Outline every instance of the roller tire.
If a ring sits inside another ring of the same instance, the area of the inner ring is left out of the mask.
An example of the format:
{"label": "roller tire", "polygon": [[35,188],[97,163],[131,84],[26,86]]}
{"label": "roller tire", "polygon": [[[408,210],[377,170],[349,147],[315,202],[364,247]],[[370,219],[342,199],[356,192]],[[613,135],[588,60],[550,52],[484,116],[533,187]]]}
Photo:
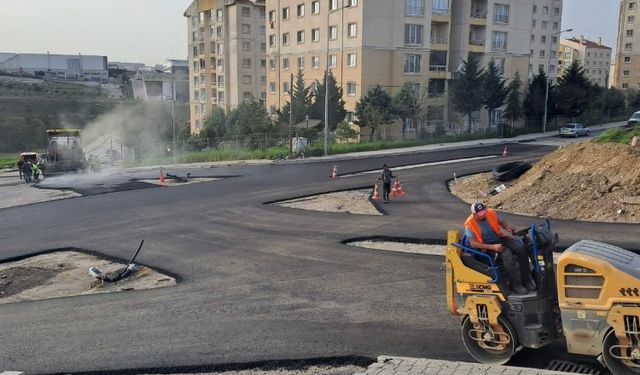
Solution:
{"label": "roller tire", "polygon": [[468,353],[477,361],[484,364],[497,365],[503,365],[507,363],[517,351],[519,345],[515,329],[512,326],[507,319],[501,316],[497,319],[505,333],[511,338],[510,342],[504,350],[498,351],[490,351],[479,346],[479,344],[468,335],[473,326],[469,316],[466,316],[463,321],[461,328],[462,341]]}
{"label": "roller tire", "polygon": [[614,345],[618,345],[618,340],[615,334],[615,330],[610,330],[605,336],[603,343],[602,353],[604,361],[608,369],[615,375],[636,375],[640,374],[640,369],[633,369],[629,367],[621,360],[613,357],[610,353],[610,348]]}
{"label": "roller tire", "polygon": [[519,177],[527,171],[532,167],[531,163],[524,161],[517,161],[499,165],[493,169],[492,173],[494,177],[497,181],[507,181],[512,180]]}

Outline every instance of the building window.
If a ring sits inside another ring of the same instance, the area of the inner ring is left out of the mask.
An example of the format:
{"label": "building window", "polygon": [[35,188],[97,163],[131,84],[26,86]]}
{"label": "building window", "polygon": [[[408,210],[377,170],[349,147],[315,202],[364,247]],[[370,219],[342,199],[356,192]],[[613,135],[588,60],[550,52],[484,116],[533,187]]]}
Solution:
{"label": "building window", "polygon": [[251,75],[243,75],[243,84],[250,84],[252,83],[252,79]]}
{"label": "building window", "polygon": [[269,14],[269,20],[272,25],[271,27],[273,28],[273,24],[276,20],[276,11],[270,11]]}
{"label": "building window", "polygon": [[329,36],[331,40],[336,40],[338,36],[338,30],[337,26],[330,26],[329,31]]}
{"label": "building window", "polygon": [[627,89],[628,88],[628,84],[627,83],[623,83],[622,86],[623,89]]}
{"label": "building window", "polygon": [[540,58],[544,58],[545,56],[545,50],[540,50],[539,52],[539,56]]}
{"label": "building window", "polygon": [[289,33],[283,33],[282,36],[282,44],[285,45],[289,45]]}
{"label": "building window", "polygon": [[347,65],[350,67],[355,67],[357,63],[357,55],[354,53],[351,53],[347,54]]}
{"label": "building window", "polygon": [[347,95],[350,96],[355,96],[356,94],[356,83],[354,82],[348,82],[347,85]]}
{"label": "building window", "polygon": [[631,51],[632,49],[632,43],[625,43],[625,45],[624,50],[627,51]]}
{"label": "building window", "polygon": [[297,66],[299,70],[304,70],[305,66],[305,58],[303,57],[298,57],[297,60]]}
{"label": "building window", "polygon": [[329,58],[329,67],[332,68],[336,68],[337,66],[337,56],[335,55],[330,55]]}
{"label": "building window", "polygon": [[507,34],[506,32],[502,32],[494,31],[492,35],[492,49],[501,50],[506,50],[507,46]]}
{"label": "building window", "polygon": [[305,15],[305,5],[303,4],[298,4],[296,10],[297,8],[297,17],[304,17]]}
{"label": "building window", "polygon": [[624,70],[623,72],[623,76],[628,77],[630,75],[630,71],[628,70]]}
{"label": "building window", "polygon": [[548,22],[546,21],[541,21],[541,29],[547,29],[548,25]]}
{"label": "building window", "polygon": [[317,1],[312,1],[312,14],[316,15],[320,13],[320,5],[319,1],[315,0]]}
{"label": "building window", "polygon": [[556,56],[556,51],[551,51],[550,53],[550,57],[553,58],[557,57]]}
{"label": "building window", "polygon": [[348,37],[356,37],[357,35],[357,24],[355,23],[349,23],[348,26]]}
{"label": "building window", "polygon": [[449,15],[450,11],[449,6],[449,0],[433,0],[432,3],[432,13],[436,15]]}
{"label": "building window", "polygon": [[265,8],[259,8],[259,17],[261,18],[265,18],[265,12],[266,14]]}
{"label": "building window", "polygon": [[282,19],[285,20],[289,20],[290,16],[290,8],[288,7],[286,7],[282,9]]}
{"label": "building window", "polygon": [[251,9],[248,7],[243,7],[242,6],[241,11],[242,16],[246,17],[250,17]]}
{"label": "building window", "polygon": [[218,26],[217,28],[216,26],[216,35],[218,38],[222,38],[224,35],[222,26]]}
{"label": "building window", "polygon": [[330,10],[334,10],[338,9],[338,0],[330,0]]}
{"label": "building window", "polygon": [[624,63],[631,63],[631,57],[627,56],[625,57],[624,58]]}
{"label": "building window", "polygon": [[495,4],[494,7],[494,23],[508,24],[509,20],[509,5],[505,4]]}
{"label": "building window", "polygon": [[221,43],[220,42],[217,46],[217,54],[222,55],[224,52],[224,45]]}
{"label": "building window", "polygon": [[270,35],[269,38],[269,45],[270,47],[274,47],[275,45],[276,36],[274,35]]}
{"label": "building window", "polygon": [[283,57],[283,69],[288,70],[290,68],[289,63],[289,58],[285,57],[284,59]]}
{"label": "building window", "polygon": [[543,6],[542,10],[542,14],[544,15],[548,15],[549,11],[549,7],[547,6]]}
{"label": "building window", "polygon": [[261,44],[261,52],[266,52],[266,44],[267,43],[263,42]]}
{"label": "building window", "polygon": [[242,43],[242,50],[245,51],[251,51],[251,42],[247,41],[243,42]]}
{"label": "building window", "polygon": [[290,92],[290,87],[289,82],[283,82],[283,92],[288,93]]}
{"label": "building window", "polygon": [[534,18],[532,21],[532,28],[535,28],[536,26],[536,21]]}
{"label": "building window", "polygon": [[546,35],[541,35],[540,38],[540,43],[545,44],[546,44]]}
{"label": "building window", "polygon": [[274,82],[270,82],[269,86],[270,92],[271,93],[273,94],[276,93],[276,83]]}
{"label": "building window", "polygon": [[559,28],[559,23],[557,22],[553,22],[552,27],[554,30],[558,30]]}
{"label": "building window", "polygon": [[305,39],[304,31],[298,31],[297,34],[297,43],[300,44],[304,43]]}
{"label": "building window", "polygon": [[423,45],[423,25],[405,25],[405,44],[416,45]]}
{"label": "building window", "polygon": [[556,7],[554,7],[554,14],[557,16],[561,15],[560,14],[560,8]]}
{"label": "building window", "polygon": [[629,9],[636,9],[636,3],[634,2],[630,2],[629,5]]}
{"label": "building window", "polygon": [[420,73],[421,71],[421,55],[411,54],[407,54],[406,56],[405,54],[404,69],[404,73]]}
{"label": "building window", "polygon": [[312,62],[312,68],[315,69],[319,69],[320,65],[320,58],[317,56],[312,56],[311,60]]}
{"label": "building window", "polygon": [[250,34],[251,32],[251,26],[248,24],[242,24],[242,33],[245,34]]}
{"label": "building window", "polygon": [[319,42],[320,38],[320,29],[318,28],[314,28],[316,29],[312,29],[311,32],[312,42]]}
{"label": "building window", "polygon": [[633,15],[629,16],[627,16],[627,22],[630,23],[635,23],[635,16]]}
{"label": "building window", "polygon": [[418,17],[422,17],[424,14],[424,0],[405,0],[405,16]]}
{"label": "building window", "polygon": [[357,6],[358,2],[357,0],[348,0],[347,2],[347,6],[349,7],[353,7]]}
{"label": "building window", "polygon": [[556,44],[558,41],[558,37],[556,36],[552,36],[552,38],[551,39],[553,44]]}
{"label": "building window", "polygon": [[537,5],[533,5],[533,11],[532,9],[534,15],[535,14],[537,13]]}
{"label": "building window", "polygon": [[628,38],[633,37],[634,33],[634,30],[626,30],[626,37]]}
{"label": "building window", "polygon": [[531,40],[530,40],[532,43],[535,42],[535,35],[532,34],[531,36]]}
{"label": "building window", "polygon": [[264,35],[262,36],[266,35],[266,26],[262,25],[260,25],[260,35]]}
{"label": "building window", "polygon": [[252,100],[253,98],[253,96],[251,92],[243,92],[243,100],[248,101]]}
{"label": "building window", "polygon": [[267,79],[267,77],[265,76],[261,76],[261,80],[260,78],[261,84],[266,85]]}
{"label": "building window", "polygon": [[244,68],[250,68],[251,66],[251,59],[247,58],[245,58],[242,60],[242,64]]}

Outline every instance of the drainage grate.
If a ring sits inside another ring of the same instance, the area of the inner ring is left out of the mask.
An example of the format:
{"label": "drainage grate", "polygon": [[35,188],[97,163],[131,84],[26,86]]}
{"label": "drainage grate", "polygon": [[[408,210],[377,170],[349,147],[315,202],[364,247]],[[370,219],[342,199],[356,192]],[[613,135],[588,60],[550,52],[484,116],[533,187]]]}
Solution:
{"label": "drainage grate", "polygon": [[545,368],[546,370],[559,371],[571,373],[582,374],[601,375],[601,371],[592,367],[588,365],[577,364],[572,362],[557,360],[552,360]]}

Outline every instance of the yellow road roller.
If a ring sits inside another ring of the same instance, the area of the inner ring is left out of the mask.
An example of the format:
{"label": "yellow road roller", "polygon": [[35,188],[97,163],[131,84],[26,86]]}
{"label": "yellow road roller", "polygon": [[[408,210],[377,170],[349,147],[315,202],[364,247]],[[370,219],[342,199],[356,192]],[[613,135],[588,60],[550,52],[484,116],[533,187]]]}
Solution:
{"label": "yellow road roller", "polygon": [[532,273],[538,289],[525,294],[512,294],[498,257],[493,254],[471,248],[457,230],[449,230],[446,254],[446,292],[448,308],[452,314],[461,316],[461,336],[466,349],[475,360],[489,364],[505,364],[521,348],[540,348],[556,340],[565,339],[569,353],[594,356],[615,375],[640,374],[640,255],[612,245],[589,240],[579,241],[564,251],[558,258],[554,268],[553,248],[558,236],[552,233],[549,222],[544,222],[518,232],[530,255]]}

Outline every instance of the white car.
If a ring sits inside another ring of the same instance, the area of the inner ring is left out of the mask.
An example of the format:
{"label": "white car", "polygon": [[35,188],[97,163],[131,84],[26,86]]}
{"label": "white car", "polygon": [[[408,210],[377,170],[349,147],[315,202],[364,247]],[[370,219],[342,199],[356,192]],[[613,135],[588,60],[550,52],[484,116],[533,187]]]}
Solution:
{"label": "white car", "polygon": [[559,129],[559,137],[570,137],[589,136],[591,131],[582,124],[578,123],[568,123],[563,127]]}

